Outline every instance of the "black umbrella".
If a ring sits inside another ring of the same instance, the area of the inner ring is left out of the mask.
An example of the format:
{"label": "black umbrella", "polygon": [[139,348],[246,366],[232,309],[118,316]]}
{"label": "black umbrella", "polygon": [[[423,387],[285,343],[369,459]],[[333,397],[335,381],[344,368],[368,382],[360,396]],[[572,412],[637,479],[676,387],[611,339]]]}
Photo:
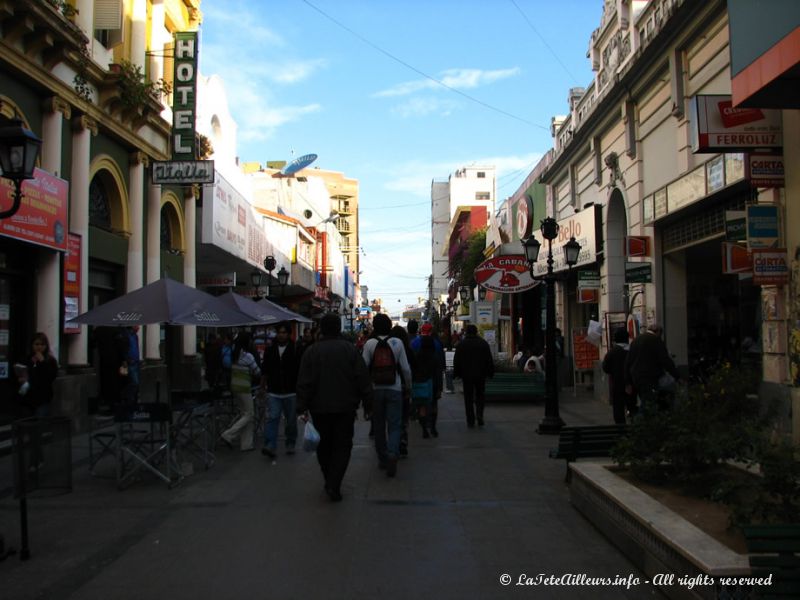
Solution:
{"label": "black umbrella", "polygon": [[286,319],[283,314],[262,303],[254,301],[248,298],[231,291],[217,297],[228,306],[252,318],[250,323],[256,325],[258,324],[269,325]]}
{"label": "black umbrella", "polygon": [[253,321],[251,317],[227,305],[216,297],[168,278],[164,278],[101,305],[67,321],[69,323],[103,326],[127,326],[163,323],[174,325],[193,325],[209,327],[223,327],[249,324]]}
{"label": "black umbrella", "polygon": [[265,298],[256,303],[265,307],[272,313],[276,315],[280,320],[287,321],[295,321],[303,323],[312,323],[313,320],[272,302]]}

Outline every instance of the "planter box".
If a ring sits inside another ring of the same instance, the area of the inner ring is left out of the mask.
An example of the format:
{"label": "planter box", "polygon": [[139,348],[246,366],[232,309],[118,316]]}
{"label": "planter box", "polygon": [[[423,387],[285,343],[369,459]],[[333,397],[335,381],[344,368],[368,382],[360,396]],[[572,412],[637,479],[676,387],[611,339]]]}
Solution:
{"label": "planter box", "polygon": [[[750,575],[748,556],[736,553],[708,535],[645,493],[608,470],[609,463],[570,463],[571,474],[570,499],[573,505],[625,554],[650,580],[658,575],[675,574],[673,585],[658,585],[659,589],[667,598],[685,600],[708,599],[751,598],[749,587],[721,586],[720,577],[745,577]],[[686,576],[690,579],[705,575],[714,578],[714,585],[699,585],[691,587],[679,584],[678,579]]]}

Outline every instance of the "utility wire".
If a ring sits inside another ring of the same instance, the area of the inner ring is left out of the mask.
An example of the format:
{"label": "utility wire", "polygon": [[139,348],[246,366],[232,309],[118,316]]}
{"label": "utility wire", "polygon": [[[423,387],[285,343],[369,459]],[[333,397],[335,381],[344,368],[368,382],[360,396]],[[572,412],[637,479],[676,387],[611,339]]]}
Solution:
{"label": "utility wire", "polygon": [[551,127],[546,127],[532,122],[482,101],[458,89],[448,85],[442,81],[422,71],[380,47],[322,10],[308,0],[301,0],[307,5],[338,26],[379,52],[425,78],[467,99],[488,109],[531,126],[549,131]]}
{"label": "utility wire", "polygon": [[579,84],[577,79],[569,70],[545,39],[539,32],[527,16],[518,5],[515,0],[509,0],[516,8],[522,16],[528,25],[540,39],[547,49],[548,49],[555,59],[564,70],[572,79],[574,83]]}

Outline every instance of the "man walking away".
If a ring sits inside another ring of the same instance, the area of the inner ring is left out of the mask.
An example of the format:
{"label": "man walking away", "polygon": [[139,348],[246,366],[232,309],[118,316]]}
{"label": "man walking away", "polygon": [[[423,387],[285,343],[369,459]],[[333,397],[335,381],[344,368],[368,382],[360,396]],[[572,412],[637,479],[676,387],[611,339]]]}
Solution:
{"label": "man walking away", "polygon": [[625,368],[626,384],[633,387],[627,391],[638,394],[641,410],[652,410],[658,406],[660,393],[659,386],[659,380],[665,373],[669,373],[678,382],[680,376],[662,338],[663,329],[659,324],[654,324],[643,333],[636,337],[630,345],[628,355],[625,362]]}
{"label": "man walking away", "polygon": [[618,328],[614,333],[613,345],[604,358],[602,364],[602,370],[609,375],[609,392],[612,403],[614,423],[624,425],[626,422],[626,410],[633,418],[636,413],[636,396],[626,391],[625,376],[625,363],[628,353],[628,333],[626,328]]}
{"label": "man walking away", "polygon": [[380,468],[385,468],[388,477],[395,477],[402,433],[402,409],[404,388],[411,389],[412,377],[403,342],[396,338],[389,337],[392,325],[388,315],[379,312],[373,319],[374,336],[365,343],[362,356],[368,368],[374,389],[374,399],[372,416],[376,451],[378,455]]}
{"label": "man walking away", "polygon": [[285,431],[285,445],[287,454],[294,454],[297,436],[296,399],[296,383],[299,364],[295,344],[290,338],[288,324],[282,323],[277,326],[275,343],[265,349],[262,365],[262,384],[267,391],[268,405],[268,415],[265,427],[264,445],[261,453],[271,458],[275,458],[277,445],[278,432],[282,414],[286,420]]}
{"label": "man walking away", "polygon": [[340,336],[341,321],[339,315],[327,314],[321,320],[321,338],[302,353],[296,387],[297,397],[297,410],[303,413],[310,412],[314,425],[320,434],[321,441],[317,449],[317,456],[325,481],[325,491],[332,502],[341,501],[341,484],[349,463],[353,444],[354,424],[357,409],[360,403],[367,415],[371,410],[373,390],[367,367],[354,345]]}
{"label": "man walking away", "polygon": [[473,324],[469,324],[465,330],[466,334],[456,348],[454,358],[454,377],[462,378],[466,418],[468,428],[474,428],[476,419],[479,427],[484,426],[485,382],[487,377],[492,378],[494,374],[494,363],[489,344],[482,338],[478,336],[477,327]]}

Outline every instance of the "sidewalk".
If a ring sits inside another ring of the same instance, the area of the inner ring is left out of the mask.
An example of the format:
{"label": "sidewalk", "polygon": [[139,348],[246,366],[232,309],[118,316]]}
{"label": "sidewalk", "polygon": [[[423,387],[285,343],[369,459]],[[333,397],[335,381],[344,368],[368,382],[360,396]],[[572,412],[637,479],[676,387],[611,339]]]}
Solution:
{"label": "sidewalk", "polygon": [[[547,458],[558,438],[534,432],[543,414],[543,405],[504,404],[487,406],[485,429],[466,429],[461,393],[442,396],[439,439],[423,440],[417,423],[411,423],[409,458],[400,462],[395,480],[379,471],[365,421],[357,423],[355,447],[343,488],[344,502],[328,503],[314,454],[280,455],[274,465],[258,452],[240,453],[219,448],[216,464],[208,471],[198,469],[174,490],[150,477],[124,491],[117,491],[113,480],[90,478],[86,464],[75,469],[73,494],[29,501],[31,560],[22,563],[17,556],[0,563],[1,597],[10,600],[34,598],[83,599],[210,599],[263,598],[288,599],[501,598],[520,597],[605,599],[659,597],[646,587],[526,587],[513,585],[520,576],[579,574],[596,577],[639,575],[632,565],[569,504],[564,461]],[[561,390],[561,416],[570,425],[611,422],[611,408],[595,402],[589,394]],[[0,529],[9,544],[19,549],[18,505],[9,495],[0,499]],[[76,458],[85,452],[86,436],[75,438]],[[500,585],[502,574],[511,575],[512,585]]]}

